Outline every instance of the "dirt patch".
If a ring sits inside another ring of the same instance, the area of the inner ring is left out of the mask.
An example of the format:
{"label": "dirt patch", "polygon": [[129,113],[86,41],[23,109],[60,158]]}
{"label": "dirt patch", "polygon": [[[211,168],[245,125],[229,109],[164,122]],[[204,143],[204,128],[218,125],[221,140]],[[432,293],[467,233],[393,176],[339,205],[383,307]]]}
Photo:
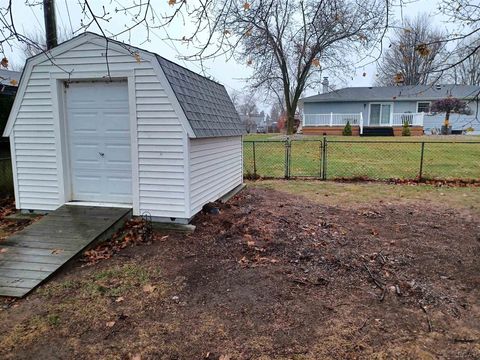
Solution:
{"label": "dirt patch", "polygon": [[228,205],[220,205],[220,214],[201,214],[195,219],[196,231],[192,234],[159,234],[150,245],[127,247],[109,259],[88,267],[79,260],[27,298],[4,307],[0,314],[0,358],[72,358],[215,359],[423,358],[475,359],[480,357],[480,261],[480,220],[476,214],[443,206],[430,207],[423,203],[362,205],[351,209],[314,203],[302,196],[292,195],[270,189],[250,188],[237,195]]}
{"label": "dirt patch", "polygon": [[5,198],[0,198],[0,246],[2,240],[14,233],[21,230],[32,222],[42,217],[40,216],[27,217],[20,219],[12,219],[6,218],[10,215],[14,214],[16,211],[15,204],[15,200],[10,197]]}

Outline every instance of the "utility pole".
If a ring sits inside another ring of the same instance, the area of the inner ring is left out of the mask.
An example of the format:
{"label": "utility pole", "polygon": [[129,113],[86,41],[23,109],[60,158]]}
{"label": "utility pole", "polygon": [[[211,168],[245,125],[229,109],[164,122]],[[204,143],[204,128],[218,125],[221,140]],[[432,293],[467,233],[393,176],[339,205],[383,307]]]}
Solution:
{"label": "utility pole", "polygon": [[44,17],[45,27],[45,31],[47,50],[49,50],[57,46],[58,44],[57,38],[56,19],[55,11],[54,0],[43,0]]}

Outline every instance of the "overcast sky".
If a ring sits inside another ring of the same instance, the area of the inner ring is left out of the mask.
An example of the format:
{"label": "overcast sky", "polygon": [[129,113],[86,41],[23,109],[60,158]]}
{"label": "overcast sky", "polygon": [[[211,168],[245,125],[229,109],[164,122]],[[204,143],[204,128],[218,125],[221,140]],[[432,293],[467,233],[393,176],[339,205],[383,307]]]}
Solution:
{"label": "overcast sky", "polygon": [[[118,39],[124,41],[159,54],[177,62],[196,72],[201,72],[201,67],[198,63],[183,61],[179,57],[190,53],[187,45],[177,42],[167,41],[166,30],[173,37],[181,38],[185,30],[179,21],[166,29],[151,30],[151,42],[143,43],[146,35],[144,28],[136,30],[130,37],[126,34]],[[248,76],[249,70],[246,64],[239,64],[232,60],[227,62],[222,57],[206,63],[206,72],[216,80],[224,84],[229,92],[235,89],[241,91],[246,84],[244,79]],[[14,16],[17,28],[28,34],[43,33],[43,10],[41,6],[28,7],[23,0],[14,0]],[[430,15],[433,23],[440,28],[447,28],[446,20],[437,14],[438,0],[418,0],[395,10],[395,21],[401,23],[402,17],[413,17],[420,13],[426,13]],[[56,0],[57,26],[69,33],[79,28],[82,15],[77,0]],[[352,74],[345,74],[346,83],[332,78],[331,81],[340,87],[347,86],[369,86],[373,84],[376,73],[374,64],[358,67]],[[109,23],[105,23],[105,28],[114,33],[120,32],[132,16],[114,12],[117,0],[112,0],[110,10],[113,18]],[[24,61],[19,54],[19,49],[15,48],[8,55],[11,62],[18,66]],[[153,0],[154,6],[158,6],[158,13],[164,13],[170,10],[167,0]],[[104,1],[94,0],[92,4],[110,3],[110,1]],[[99,30],[93,26],[89,30],[95,32]],[[1,6],[9,0],[0,0]],[[267,104],[260,107],[265,109]],[[388,47],[388,38],[385,43]]]}

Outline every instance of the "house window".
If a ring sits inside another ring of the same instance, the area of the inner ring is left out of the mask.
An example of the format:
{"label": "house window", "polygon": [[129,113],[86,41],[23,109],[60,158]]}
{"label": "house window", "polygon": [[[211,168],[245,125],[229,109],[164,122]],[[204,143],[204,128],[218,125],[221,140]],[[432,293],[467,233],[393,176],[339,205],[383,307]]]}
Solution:
{"label": "house window", "polygon": [[417,112],[420,113],[430,113],[430,102],[418,102],[417,105]]}

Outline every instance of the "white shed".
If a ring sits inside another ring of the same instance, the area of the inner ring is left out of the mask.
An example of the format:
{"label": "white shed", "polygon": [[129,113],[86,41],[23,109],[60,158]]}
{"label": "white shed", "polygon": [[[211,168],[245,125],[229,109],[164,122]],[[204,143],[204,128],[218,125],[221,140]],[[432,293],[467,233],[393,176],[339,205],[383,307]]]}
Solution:
{"label": "white shed", "polygon": [[83,33],[48,52],[28,59],[21,79],[18,92],[4,133],[10,140],[17,209],[50,211],[66,203],[128,206],[133,208],[133,215],[151,214],[153,220],[186,223],[207,203],[215,200],[242,184],[242,137],[244,130],[230,98],[223,86],[155,54],[112,40],[107,41],[97,34]]}

